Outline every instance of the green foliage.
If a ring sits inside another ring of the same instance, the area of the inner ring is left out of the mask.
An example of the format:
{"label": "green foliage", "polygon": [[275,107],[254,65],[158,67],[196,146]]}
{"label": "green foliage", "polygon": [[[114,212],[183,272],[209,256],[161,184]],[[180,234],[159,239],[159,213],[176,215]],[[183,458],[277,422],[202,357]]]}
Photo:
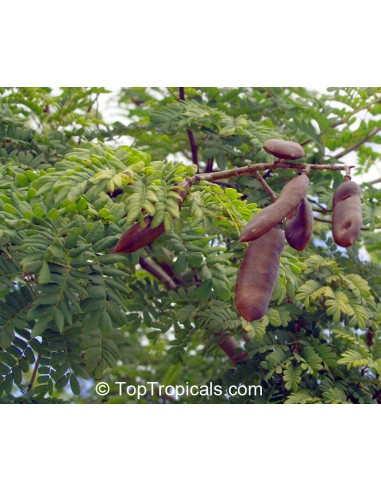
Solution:
{"label": "green foliage", "polygon": [[[252,216],[271,201],[254,176],[240,176],[216,182],[194,181],[183,203],[178,194],[197,173],[236,168],[273,159],[261,149],[266,138],[290,139],[304,144],[307,164],[338,162],[334,156],[357,143],[379,126],[378,88],[337,88],[321,96],[302,88],[186,88],[183,102],[175,88],[125,88],[116,95],[120,108],[131,123],[126,127],[119,122],[107,123],[98,109],[108,92],[102,88],[4,88],[0,90],[0,396],[2,402],[137,401],[137,397],[120,396],[112,384],[121,380],[133,385],[156,381],[165,385],[183,384],[262,385],[262,394],[230,397],[182,396],[179,402],[325,404],[378,402],[380,392],[381,354],[380,191],[370,184],[363,184],[363,232],[361,236],[362,255],[356,246],[344,251],[332,242],[329,223],[315,221],[313,241],[302,254],[286,246],[269,310],[260,320],[249,323],[241,318],[234,305],[234,286],[246,246],[238,242],[239,233]],[[153,243],[131,254],[117,254],[112,250],[122,234],[138,221],[142,226],[147,215],[152,218],[152,227],[164,226],[164,233]],[[338,172],[312,172],[309,193],[318,218],[327,220],[334,188],[342,181]],[[365,144],[356,148],[358,175],[370,168],[380,156],[376,148]],[[277,169],[266,177],[266,182],[277,194],[295,171]],[[219,346],[231,336],[235,337],[241,359],[233,366]],[[108,381],[113,391],[102,400],[94,393],[95,380]],[[165,283],[142,265],[150,258],[167,277]],[[147,394],[142,401],[159,403],[178,400]],[[197,144],[197,163],[190,149],[189,131]],[[359,112],[367,112],[355,131],[352,126]],[[364,250],[374,263],[362,260]],[[133,141],[127,145],[121,138],[126,135]],[[377,134],[371,141],[380,144]]]}

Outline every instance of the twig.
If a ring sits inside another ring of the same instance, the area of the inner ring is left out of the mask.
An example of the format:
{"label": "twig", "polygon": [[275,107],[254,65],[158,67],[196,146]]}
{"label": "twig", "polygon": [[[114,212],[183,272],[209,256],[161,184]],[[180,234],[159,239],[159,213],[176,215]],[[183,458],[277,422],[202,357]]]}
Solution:
{"label": "twig", "polygon": [[246,331],[243,330],[243,332],[242,336],[244,341],[248,343],[251,342],[252,342],[252,341],[249,335]]}
{"label": "twig", "polygon": [[209,160],[208,158],[206,169],[205,167],[205,172],[212,172],[213,170],[213,166],[214,158],[210,158]]}
{"label": "twig", "polygon": [[140,258],[139,262],[143,269],[150,273],[159,280],[163,283],[168,290],[174,289],[176,288],[176,284],[168,274],[156,263],[150,258]]}
{"label": "twig", "polygon": [[28,391],[31,390],[35,380],[37,373],[41,356],[41,352],[37,357],[34,368],[29,385],[28,386]]}
{"label": "twig", "polygon": [[301,170],[305,169],[310,171],[313,170],[320,170],[344,171],[348,166],[352,168],[356,166],[338,165],[313,164],[301,163],[290,163],[282,161],[277,161],[273,163],[269,163],[249,164],[251,165],[210,173],[199,173],[188,179],[192,185],[193,184],[200,181],[209,181],[211,182],[244,175],[253,175],[259,171],[263,171],[269,169],[288,169]]}
{"label": "twig", "polygon": [[[192,160],[194,164],[199,165],[198,157],[198,153],[197,146],[192,130],[188,129],[187,132],[188,137],[190,145],[192,156]],[[185,88],[180,86],[179,91],[179,99],[182,101],[186,100],[185,99]]]}
{"label": "twig", "polygon": [[268,169],[263,175],[263,179],[266,179],[271,176],[272,169]]}
{"label": "twig", "polygon": [[[170,290],[177,288],[176,284],[162,268],[158,265],[150,258],[140,258],[139,262],[143,269],[144,269],[150,273],[164,284],[167,289]],[[224,351],[229,358],[235,365],[237,361],[244,359],[247,355],[246,352],[237,351],[238,345],[235,339],[231,336],[225,336],[219,343],[220,348]],[[221,333],[214,335],[221,336]]]}
{"label": "twig", "polygon": [[368,182],[367,184],[370,185],[376,184],[381,182],[381,178],[378,178],[374,180]]}
{"label": "twig", "polygon": [[330,209],[324,209],[312,208],[313,212],[316,212],[320,214],[324,215],[331,212],[333,211]]}
{"label": "twig", "polygon": [[277,199],[277,195],[265,181],[259,172],[254,172],[253,175],[258,181],[265,190],[268,193],[274,203]]}
{"label": "twig", "polygon": [[[316,217],[314,217],[314,220],[321,222],[326,223],[332,224],[332,220],[327,219],[323,219]],[[367,227],[361,227],[362,232],[363,231],[366,231],[371,230]]]}
{"label": "twig", "polygon": [[[367,109],[375,104],[381,103],[381,98],[373,101],[363,106],[358,108],[353,111],[348,115],[347,116],[342,118],[334,123],[330,125],[330,128],[335,128],[340,125],[343,124],[353,116],[357,113],[363,110]],[[303,146],[311,142],[312,140],[313,139],[308,139],[302,143],[300,144]]]}
{"label": "twig", "polygon": [[381,131],[381,128],[374,128],[371,132],[362,139],[350,147],[346,149],[345,149],[334,156],[335,159],[339,159],[356,149],[368,141],[378,133]]}
{"label": "twig", "polygon": [[236,365],[239,361],[243,360],[247,357],[248,353],[245,351],[241,351],[239,346],[234,337],[230,336],[224,336],[223,332],[213,334],[217,337],[224,337],[219,343],[220,348],[224,351],[234,365]]}
{"label": "twig", "polygon": [[316,217],[314,217],[314,220],[321,222],[328,223],[332,224],[332,220],[327,219],[323,219]]}
{"label": "twig", "polygon": [[357,113],[370,107],[375,104],[381,103],[381,98],[379,99],[377,99],[363,106],[358,108],[348,115],[346,117],[342,118],[336,122],[331,125],[331,128],[335,128],[340,125],[344,123],[353,116]]}
{"label": "twig", "polygon": [[329,212],[332,212],[332,209],[329,209],[323,206],[317,201],[311,198],[308,198],[308,201],[316,205],[321,209],[319,210],[315,210],[315,209],[313,210],[322,214],[325,214]]}
{"label": "twig", "polygon": [[197,145],[194,138],[193,132],[189,129],[187,131],[188,137],[190,144],[191,148],[192,158],[193,163],[197,165],[197,167],[199,163],[198,160],[198,156]]}

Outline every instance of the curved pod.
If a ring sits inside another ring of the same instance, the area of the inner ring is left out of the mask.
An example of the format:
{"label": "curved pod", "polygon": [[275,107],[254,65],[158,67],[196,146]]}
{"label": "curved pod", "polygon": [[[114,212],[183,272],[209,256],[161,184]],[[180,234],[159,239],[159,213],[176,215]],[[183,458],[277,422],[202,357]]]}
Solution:
{"label": "curved pod", "polygon": [[150,244],[163,234],[165,230],[164,224],[162,222],[157,228],[152,228],[150,225],[153,219],[151,216],[144,217],[145,227],[142,227],[139,222],[135,224],[122,234],[118,242],[114,248],[114,252],[119,253],[132,253]]}
{"label": "curved pod", "polygon": [[294,216],[287,220],[286,224],[285,233],[287,242],[289,243],[291,247],[299,251],[303,251],[311,240],[313,228],[313,213],[312,208],[305,196],[300,202],[298,207]]}
{"label": "curved pod", "polygon": [[[123,233],[113,251],[117,253],[132,253],[152,243],[165,232],[164,222],[154,228],[151,227],[153,217],[147,215],[144,219],[145,227],[142,227],[139,222],[136,223]],[[190,187],[190,181],[181,182],[180,186],[184,189],[175,191],[179,194],[179,208],[181,208]]]}
{"label": "curved pod", "polygon": [[235,291],[235,300],[236,308],[244,319],[249,322],[263,317],[267,311],[270,302],[277,278],[280,264],[280,258],[285,242],[284,232],[279,227],[275,227],[259,238],[249,244],[245,252],[242,263],[239,270]]}
{"label": "curved pod", "polygon": [[333,238],[336,244],[346,248],[351,246],[359,238],[362,224],[361,193],[361,187],[352,181],[346,181],[339,186],[336,190],[333,197],[333,205],[332,226]]}
{"label": "curved pod", "polygon": [[243,230],[239,239],[240,242],[246,242],[254,240],[258,238],[270,230],[277,225],[298,206],[301,200],[305,197],[309,184],[309,177],[305,174],[301,174],[288,182],[284,187],[276,202],[263,209],[255,215],[248,223]]}
{"label": "curved pod", "polygon": [[276,139],[270,139],[265,141],[263,145],[263,149],[268,153],[280,159],[284,159],[293,160],[299,159],[305,156],[304,148],[299,144],[295,142]]}

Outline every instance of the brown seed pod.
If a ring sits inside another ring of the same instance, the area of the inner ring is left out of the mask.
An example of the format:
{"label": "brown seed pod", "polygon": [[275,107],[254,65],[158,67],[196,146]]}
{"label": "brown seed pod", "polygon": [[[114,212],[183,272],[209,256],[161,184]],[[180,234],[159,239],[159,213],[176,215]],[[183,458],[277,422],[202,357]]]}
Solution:
{"label": "brown seed pod", "polygon": [[263,147],[266,152],[279,158],[282,159],[294,160],[299,159],[305,156],[304,148],[299,144],[295,142],[290,141],[286,141],[275,139],[270,139],[265,142],[264,143]]}
{"label": "brown seed pod", "polygon": [[286,184],[276,202],[263,209],[255,215],[248,223],[243,230],[239,239],[240,242],[244,242],[251,241],[258,238],[280,223],[290,212],[298,206],[301,200],[306,194],[309,184],[309,177],[305,174],[301,174],[291,180]]}
{"label": "brown seed pod", "polygon": [[300,202],[298,207],[297,207],[295,215],[286,221],[285,235],[287,240],[291,247],[299,251],[303,251],[311,240],[313,227],[313,213],[312,208],[305,196]]}
{"label": "brown seed pod", "polygon": [[333,196],[333,204],[332,227],[333,237],[336,244],[346,248],[352,245],[359,237],[362,223],[361,194],[361,187],[352,181],[344,181],[336,190]]}
{"label": "brown seed pod", "polygon": [[249,322],[261,318],[267,312],[275,285],[279,269],[280,258],[285,242],[284,232],[279,227],[275,227],[259,238],[249,244],[245,252],[242,263],[239,270],[235,291],[235,302],[237,309],[243,318]]}
{"label": "brown seed pod", "polygon": [[145,227],[141,227],[140,223],[136,223],[126,231],[122,235],[114,248],[114,252],[119,253],[132,253],[150,244],[163,234],[165,230],[164,224],[162,222],[157,228],[152,228],[150,225],[153,219],[151,216],[144,217]]}
{"label": "brown seed pod", "polygon": [[[139,222],[135,224],[123,233],[113,250],[115,253],[132,253],[152,243],[165,232],[164,222],[154,228],[151,227],[153,217],[147,215],[144,219],[145,227],[142,227]],[[176,191],[181,199],[179,202],[179,209],[181,207],[188,191],[190,187],[190,181],[181,182],[180,186],[184,188],[183,190],[178,190]]]}

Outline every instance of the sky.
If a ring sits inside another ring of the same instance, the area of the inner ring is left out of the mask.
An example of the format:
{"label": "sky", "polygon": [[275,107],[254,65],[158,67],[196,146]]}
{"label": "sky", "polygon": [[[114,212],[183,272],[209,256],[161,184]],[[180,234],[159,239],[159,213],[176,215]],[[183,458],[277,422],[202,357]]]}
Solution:
{"label": "sky", "polygon": [[[100,111],[107,122],[113,122],[117,120],[127,125],[130,121],[124,116],[120,108],[113,102],[113,98],[118,88],[116,87],[107,87],[108,90],[113,91],[109,94],[101,94],[99,100]],[[381,162],[379,159],[373,167],[369,171],[358,176],[356,176],[356,180],[360,183],[368,182],[376,179],[381,178]],[[350,165],[356,165],[357,163],[356,152],[351,152],[342,158],[342,163]],[[356,115],[357,119],[355,123],[350,127],[354,131],[358,126],[361,120],[367,117],[366,110],[360,112]],[[326,87],[322,85],[308,87],[309,89],[318,91],[321,94],[327,93]],[[376,148],[381,152],[381,145],[372,143],[365,144]],[[127,137],[120,143],[130,144],[132,143],[132,139]],[[332,106],[340,107],[344,106],[339,103],[332,103]],[[375,185],[375,187],[381,188],[381,182]],[[336,149],[337,152],[340,149]]]}

